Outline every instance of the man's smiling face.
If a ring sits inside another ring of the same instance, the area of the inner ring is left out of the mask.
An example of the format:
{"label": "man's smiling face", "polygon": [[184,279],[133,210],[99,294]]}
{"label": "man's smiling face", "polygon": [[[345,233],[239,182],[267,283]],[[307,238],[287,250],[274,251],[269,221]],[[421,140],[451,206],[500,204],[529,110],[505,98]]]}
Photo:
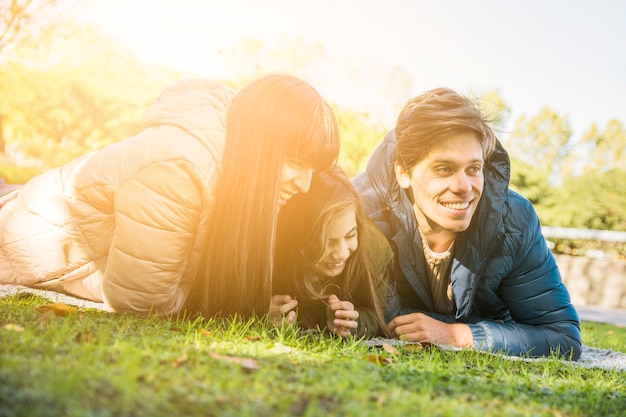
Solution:
{"label": "man's smiling face", "polygon": [[414,200],[414,209],[418,224],[421,230],[429,232],[445,232],[460,233],[468,228],[481,196],[484,186],[483,166],[484,166],[483,150],[479,141],[473,133],[459,133],[442,140],[427,156],[408,171],[396,164],[396,175],[401,188],[411,188]]}

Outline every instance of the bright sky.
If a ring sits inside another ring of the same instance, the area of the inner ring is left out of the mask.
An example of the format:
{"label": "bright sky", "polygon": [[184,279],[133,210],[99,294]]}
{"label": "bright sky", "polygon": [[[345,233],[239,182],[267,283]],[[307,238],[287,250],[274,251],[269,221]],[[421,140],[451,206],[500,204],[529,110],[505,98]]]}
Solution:
{"label": "bright sky", "polygon": [[[616,118],[626,124],[626,2],[622,0],[310,0],[92,0],[92,17],[106,33],[122,38],[143,57],[207,77],[217,76],[217,52],[248,36],[269,43],[284,35],[290,37],[302,36],[309,42],[321,42],[327,53],[340,57],[346,65],[324,74],[325,82],[312,82],[330,101],[368,108],[391,128],[400,109],[408,98],[435,87],[448,86],[464,94],[497,90],[512,110],[510,125],[522,113],[533,117],[544,104],[570,119],[576,137],[580,137],[595,120],[602,130],[609,119]],[[382,85],[375,80],[376,72],[398,66],[411,76],[412,87],[408,91]]]}

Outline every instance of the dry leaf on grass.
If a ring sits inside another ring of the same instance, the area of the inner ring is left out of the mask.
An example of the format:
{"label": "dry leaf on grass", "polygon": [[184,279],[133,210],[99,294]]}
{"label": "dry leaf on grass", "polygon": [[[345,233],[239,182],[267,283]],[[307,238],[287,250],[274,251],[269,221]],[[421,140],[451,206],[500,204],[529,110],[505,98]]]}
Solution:
{"label": "dry leaf on grass", "polygon": [[383,350],[388,353],[392,355],[398,355],[399,353],[399,352],[395,347],[388,343],[383,343],[382,346]]}
{"label": "dry leaf on grass", "polygon": [[172,362],[172,367],[178,367],[185,362],[188,361],[188,357],[187,354],[182,354],[182,355]]}
{"label": "dry leaf on grass", "polygon": [[56,316],[63,317],[67,317],[67,316],[76,312],[76,309],[64,303],[55,303],[53,304],[48,304],[37,307],[37,310],[43,313],[50,311]]}
{"label": "dry leaf on grass", "polygon": [[408,343],[404,346],[404,350],[408,352],[416,352],[424,349],[424,347],[421,343],[417,342],[415,343]]}
{"label": "dry leaf on grass", "polygon": [[390,364],[393,362],[391,358],[388,357],[383,355],[373,354],[368,354],[370,355],[366,355],[366,358],[369,362],[380,365],[385,365]]}
{"label": "dry leaf on grass", "polygon": [[248,371],[255,371],[259,369],[259,362],[255,359],[251,358],[239,357],[217,354],[219,353],[210,352],[209,355],[214,359],[219,360],[223,362],[229,363],[236,364],[240,366],[244,369]]}
{"label": "dry leaf on grass", "polygon": [[13,324],[4,324],[3,328],[10,331],[21,332],[23,332],[25,328],[19,325]]}

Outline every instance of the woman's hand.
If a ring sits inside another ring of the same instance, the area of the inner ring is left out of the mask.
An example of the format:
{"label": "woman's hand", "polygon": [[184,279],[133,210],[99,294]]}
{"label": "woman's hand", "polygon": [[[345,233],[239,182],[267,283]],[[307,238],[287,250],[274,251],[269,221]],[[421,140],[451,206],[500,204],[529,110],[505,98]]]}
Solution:
{"label": "woman's hand", "polygon": [[357,320],[360,314],[354,309],[354,305],[348,301],[341,301],[336,295],[331,294],[328,299],[328,306],[326,311],[327,323],[327,328],[330,332],[342,337],[346,337],[350,336],[351,332],[356,329],[358,325]]}
{"label": "woman's hand", "polygon": [[296,313],[295,309],[299,303],[289,295],[274,295],[272,298],[269,311],[269,318],[276,324],[282,324],[284,320],[288,324],[293,324],[296,320]]}

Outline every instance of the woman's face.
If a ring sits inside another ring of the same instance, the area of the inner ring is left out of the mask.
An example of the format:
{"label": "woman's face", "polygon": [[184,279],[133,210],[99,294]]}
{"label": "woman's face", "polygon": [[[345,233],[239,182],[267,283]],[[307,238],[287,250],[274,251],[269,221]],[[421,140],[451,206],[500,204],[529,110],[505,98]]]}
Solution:
{"label": "woman's face", "polygon": [[354,209],[347,209],[334,218],[328,226],[328,229],[325,253],[323,257],[314,267],[317,272],[327,277],[335,277],[342,273],[350,256],[357,249],[358,245],[357,227],[356,214]]}
{"label": "woman's face", "polygon": [[291,158],[287,158],[283,164],[281,171],[281,181],[280,185],[278,206],[277,210],[279,211],[292,197],[298,193],[304,193],[308,192],[314,170],[311,166],[301,161]]}

